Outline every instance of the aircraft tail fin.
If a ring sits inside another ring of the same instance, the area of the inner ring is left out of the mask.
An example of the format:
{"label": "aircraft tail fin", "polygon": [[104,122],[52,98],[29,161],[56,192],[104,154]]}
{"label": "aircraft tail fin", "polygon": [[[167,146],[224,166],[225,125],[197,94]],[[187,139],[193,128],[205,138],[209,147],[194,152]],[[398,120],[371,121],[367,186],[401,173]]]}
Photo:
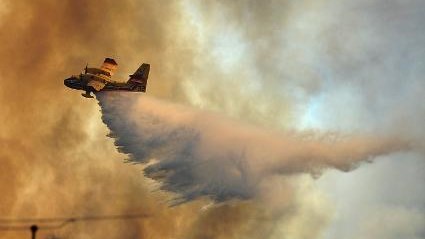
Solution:
{"label": "aircraft tail fin", "polygon": [[147,92],[146,91],[147,82],[148,78],[150,69],[150,65],[145,63],[143,63],[136,71],[135,73],[129,76],[130,77],[128,81],[129,84],[133,84],[134,86],[135,91]]}

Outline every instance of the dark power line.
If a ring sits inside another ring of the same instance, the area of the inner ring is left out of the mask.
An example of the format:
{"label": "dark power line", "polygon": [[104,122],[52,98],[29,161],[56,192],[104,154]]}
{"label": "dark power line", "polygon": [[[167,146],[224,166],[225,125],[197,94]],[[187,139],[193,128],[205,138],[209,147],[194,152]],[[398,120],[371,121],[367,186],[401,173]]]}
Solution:
{"label": "dark power line", "polygon": [[12,218],[8,219],[0,218],[0,227],[7,223],[9,225],[14,224],[37,223],[48,223],[46,224],[53,223],[73,222],[82,221],[89,221],[112,220],[123,220],[149,217],[149,215],[142,213],[138,214],[126,214],[110,215],[92,216],[70,217],[64,217],[42,218]]}
{"label": "dark power line", "polygon": [[36,232],[39,230],[47,230],[58,229],[63,227],[71,223],[79,222],[84,221],[96,221],[119,220],[126,220],[144,218],[149,217],[149,215],[142,213],[138,214],[130,214],[110,215],[92,216],[70,217],[43,218],[18,218],[4,219],[0,219],[0,231],[17,231],[30,230],[32,234],[32,239],[35,239]]}

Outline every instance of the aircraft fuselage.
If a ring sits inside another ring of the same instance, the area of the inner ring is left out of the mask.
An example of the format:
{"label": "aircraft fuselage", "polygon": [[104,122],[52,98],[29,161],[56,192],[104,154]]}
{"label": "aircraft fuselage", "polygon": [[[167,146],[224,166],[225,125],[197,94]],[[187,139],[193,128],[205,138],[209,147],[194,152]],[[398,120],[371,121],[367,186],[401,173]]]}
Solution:
{"label": "aircraft fuselage", "polygon": [[87,76],[83,74],[79,76],[71,76],[71,77],[64,80],[64,85],[68,87],[73,89],[80,90],[95,92],[102,91],[126,91],[145,92],[145,87],[142,85],[120,82],[111,82],[105,81],[101,82],[106,85],[101,89],[100,90],[96,90],[91,86],[88,85],[89,80],[84,78],[87,78],[84,76]]}
{"label": "aircraft fuselage", "polygon": [[[146,92],[146,85],[138,84],[131,82],[124,83],[118,82],[110,82],[98,78],[95,80],[88,74],[82,74],[79,76],[72,76],[64,80],[64,85],[73,89],[86,91],[81,95],[87,98],[93,98],[91,92],[95,93],[102,91],[118,91],[141,92]],[[92,86],[87,84],[90,82],[97,81],[104,86],[100,89],[96,89]]]}

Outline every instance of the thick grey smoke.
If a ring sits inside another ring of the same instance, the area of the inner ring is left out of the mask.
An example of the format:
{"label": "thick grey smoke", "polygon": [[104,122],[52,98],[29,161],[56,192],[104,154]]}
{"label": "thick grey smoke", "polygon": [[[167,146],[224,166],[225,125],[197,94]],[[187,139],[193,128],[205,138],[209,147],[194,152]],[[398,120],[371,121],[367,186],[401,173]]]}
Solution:
{"label": "thick grey smoke", "polygon": [[130,154],[132,161],[149,164],[144,170],[147,176],[162,183],[161,188],[181,195],[181,200],[186,201],[207,195],[216,201],[223,201],[236,198],[246,199],[255,197],[260,190],[260,186],[274,175],[291,175],[305,173],[316,175],[326,168],[334,168],[345,171],[355,168],[360,162],[370,160],[377,156],[391,153],[408,148],[407,143],[402,140],[368,135],[360,136],[343,136],[331,133],[299,132],[273,132],[228,119],[223,116],[155,99],[150,97],[133,94],[111,93],[98,93],[97,97],[102,108],[103,119],[110,129],[113,137],[116,137],[116,144],[122,152]]}

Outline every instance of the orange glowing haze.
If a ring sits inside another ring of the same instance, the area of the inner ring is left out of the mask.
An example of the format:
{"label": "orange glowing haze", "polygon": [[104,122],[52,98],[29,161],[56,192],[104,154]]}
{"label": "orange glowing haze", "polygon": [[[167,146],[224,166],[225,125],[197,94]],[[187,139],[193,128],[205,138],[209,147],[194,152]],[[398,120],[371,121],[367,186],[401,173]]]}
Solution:
{"label": "orange glowing haze", "polygon": [[[199,1],[109,0],[20,1],[4,0],[0,2],[0,171],[0,238],[14,239],[29,236],[31,222],[16,225],[2,219],[18,218],[75,217],[142,213],[149,216],[136,219],[74,222],[60,228],[47,230],[42,224],[36,238],[221,238],[379,238],[423,238],[425,234],[424,145],[425,96],[423,30],[425,4],[421,0],[395,1],[312,1]],[[119,65],[103,65],[114,72],[113,79],[123,82],[143,62],[150,63],[151,67],[146,94],[106,95],[90,100],[63,85],[63,79],[81,72],[86,65],[99,67],[106,56],[115,59]],[[24,226],[23,230],[5,230],[14,226]]]}

